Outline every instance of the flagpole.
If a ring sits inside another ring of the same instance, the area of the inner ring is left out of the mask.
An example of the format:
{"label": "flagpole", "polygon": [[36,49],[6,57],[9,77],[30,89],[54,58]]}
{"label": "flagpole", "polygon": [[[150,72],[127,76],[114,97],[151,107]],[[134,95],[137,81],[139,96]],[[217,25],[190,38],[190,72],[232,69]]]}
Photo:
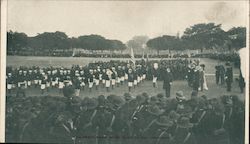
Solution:
{"label": "flagpole", "polygon": [[134,70],[135,68],[135,59],[133,49],[134,48],[130,47],[131,53],[131,61],[132,61],[134,65]]}

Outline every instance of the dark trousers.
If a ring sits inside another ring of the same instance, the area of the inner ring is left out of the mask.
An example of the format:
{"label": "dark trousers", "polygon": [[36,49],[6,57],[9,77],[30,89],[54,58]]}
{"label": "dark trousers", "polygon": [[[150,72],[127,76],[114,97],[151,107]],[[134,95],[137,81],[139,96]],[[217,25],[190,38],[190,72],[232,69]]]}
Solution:
{"label": "dark trousers", "polygon": [[168,86],[165,88],[165,91],[166,97],[170,97],[170,88],[172,87]]}
{"label": "dark trousers", "polygon": [[231,87],[232,83],[231,82],[227,82],[227,91],[230,92],[231,91]]}
{"label": "dark trousers", "polygon": [[219,84],[219,81],[220,77],[217,73],[216,75],[216,84]]}
{"label": "dark trousers", "polygon": [[221,75],[220,76],[222,86],[225,82],[225,75],[223,74]]}
{"label": "dark trousers", "polygon": [[193,90],[198,92],[199,88],[199,82],[198,84],[197,82],[193,84]]}

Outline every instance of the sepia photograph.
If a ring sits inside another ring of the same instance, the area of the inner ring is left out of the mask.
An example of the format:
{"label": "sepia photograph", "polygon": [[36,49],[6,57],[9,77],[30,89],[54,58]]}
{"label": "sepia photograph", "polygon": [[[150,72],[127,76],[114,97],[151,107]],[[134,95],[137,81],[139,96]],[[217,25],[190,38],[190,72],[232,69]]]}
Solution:
{"label": "sepia photograph", "polygon": [[249,85],[249,1],[142,1],[95,1],[73,0],[4,0],[6,4],[6,31],[1,31],[5,38],[6,47],[1,46],[1,57],[4,50],[4,56],[5,67],[1,67],[1,78],[5,79],[1,85],[6,92],[0,96],[6,101],[0,101],[5,112],[4,125],[4,142],[9,143],[108,144],[249,144],[247,136],[249,112],[247,112],[249,101],[248,95]]}

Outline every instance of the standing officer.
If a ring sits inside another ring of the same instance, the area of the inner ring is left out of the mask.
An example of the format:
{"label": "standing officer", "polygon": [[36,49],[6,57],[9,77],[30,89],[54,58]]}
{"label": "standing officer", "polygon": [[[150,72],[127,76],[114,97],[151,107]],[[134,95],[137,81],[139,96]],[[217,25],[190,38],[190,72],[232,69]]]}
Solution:
{"label": "standing officer", "polygon": [[196,66],[195,70],[194,71],[193,84],[193,89],[194,91],[198,91],[199,90],[200,82],[200,77],[199,66]]}
{"label": "standing officer", "polygon": [[167,68],[166,72],[167,70],[166,74],[163,75],[163,89],[165,89],[166,97],[170,97],[170,91],[172,83],[172,78],[173,76],[171,72],[170,73],[170,68]]}
{"label": "standing officer", "polygon": [[226,65],[226,72],[225,76],[227,88],[227,91],[230,92],[231,91],[231,87],[233,80],[233,71],[231,66],[229,62],[227,62]]}
{"label": "standing officer", "polygon": [[220,73],[221,85],[223,85],[225,81],[225,69],[223,65],[220,65]]}
{"label": "standing officer", "polygon": [[219,84],[220,74],[220,65],[218,63],[215,67],[215,72],[216,84],[218,85]]}

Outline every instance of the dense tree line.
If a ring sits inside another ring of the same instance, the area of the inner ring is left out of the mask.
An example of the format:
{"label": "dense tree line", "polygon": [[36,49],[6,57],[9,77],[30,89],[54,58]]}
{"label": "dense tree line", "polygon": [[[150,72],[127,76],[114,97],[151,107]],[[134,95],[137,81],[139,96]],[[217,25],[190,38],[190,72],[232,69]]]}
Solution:
{"label": "dense tree line", "polygon": [[236,50],[243,47],[246,47],[246,27],[234,27],[225,32],[221,27],[221,24],[209,23],[202,23],[200,24],[196,24],[186,29],[181,37],[179,35],[175,36],[165,35],[158,37],[150,39],[146,36],[135,36],[125,44],[118,40],[111,40],[106,38],[99,35],[84,35],[77,37],[69,37],[63,32],[55,31],[57,32],[45,32],[37,35],[33,37],[30,37],[23,33],[8,31],[7,34],[7,53],[17,54],[24,51],[27,52],[54,52],[59,50],[62,51],[71,51],[75,48],[83,49],[88,50],[108,50],[112,51],[117,50],[122,51],[129,47],[139,51],[143,51],[146,49],[151,49],[155,50],[159,53],[160,50],[168,50],[170,54],[172,50],[178,50],[178,51],[190,49],[193,50],[200,50],[202,53],[204,49],[225,50]]}
{"label": "dense tree line", "polygon": [[112,50],[110,51],[117,50],[122,50],[126,49],[126,45],[121,42],[122,41],[116,40],[110,40],[103,37],[99,35],[88,35],[80,36],[76,38],[74,37],[70,38],[63,32],[55,31],[57,32],[45,32],[41,34],[39,34],[33,37],[29,37],[24,33],[14,32],[10,31],[8,32],[7,33],[7,51],[10,52],[14,52],[18,53],[21,51],[45,51],[52,52],[56,50],[63,50],[61,51],[72,50],[73,48],[77,48],[91,50]]}
{"label": "dense tree line", "polygon": [[231,29],[227,31],[225,31],[222,29],[220,24],[217,25],[213,23],[209,23],[207,24],[203,23],[201,24],[197,24],[190,27],[186,29],[181,37],[177,36],[164,35],[159,37],[154,38],[147,41],[147,46],[158,51],[161,50],[184,50],[188,49],[197,50],[197,49],[201,50],[201,52],[206,49],[219,49],[236,50],[240,48],[246,47],[246,28],[244,27],[234,27]]}

